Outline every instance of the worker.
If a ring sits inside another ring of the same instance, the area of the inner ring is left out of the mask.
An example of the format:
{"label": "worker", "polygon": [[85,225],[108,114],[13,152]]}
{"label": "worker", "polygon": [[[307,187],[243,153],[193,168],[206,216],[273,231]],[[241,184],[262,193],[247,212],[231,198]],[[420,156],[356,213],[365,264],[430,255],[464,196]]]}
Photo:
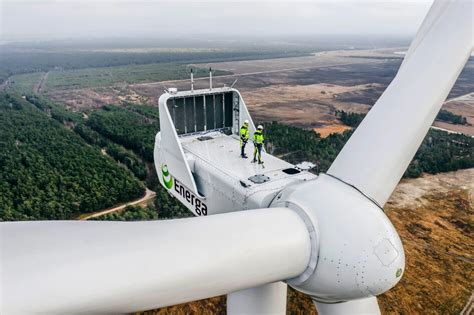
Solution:
{"label": "worker", "polygon": [[240,129],[240,138],[241,156],[243,158],[247,158],[247,156],[245,153],[245,148],[249,138],[249,129],[248,131],[249,121],[247,120],[246,119]]}
{"label": "worker", "polygon": [[261,159],[261,154],[264,142],[263,129],[263,125],[258,125],[257,129],[253,135],[254,151],[253,163],[257,162],[257,156],[258,158],[258,162],[259,164],[263,164],[262,157]]}

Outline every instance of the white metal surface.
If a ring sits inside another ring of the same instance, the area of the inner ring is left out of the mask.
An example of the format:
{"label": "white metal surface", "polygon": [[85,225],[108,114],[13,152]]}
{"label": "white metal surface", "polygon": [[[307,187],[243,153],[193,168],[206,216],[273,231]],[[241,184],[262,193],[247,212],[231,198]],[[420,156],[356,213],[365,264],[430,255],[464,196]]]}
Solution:
{"label": "white metal surface", "polygon": [[[262,158],[264,162],[264,167],[256,163],[252,163],[254,145],[249,141],[246,147],[246,152],[249,159],[244,159],[240,157],[240,145],[238,139],[218,132],[216,132],[208,135],[213,136],[213,140],[200,141],[195,137],[187,137],[181,138],[183,150],[211,164],[217,168],[222,170],[235,179],[246,180],[251,176],[261,173],[270,173],[284,169],[295,167],[291,164],[268,154],[262,152]],[[283,172],[280,176],[285,175]]]}
{"label": "white metal surface", "polygon": [[288,209],[263,209],[179,220],[140,222],[133,223],[60,221],[1,223],[0,251],[2,255],[2,277],[3,303],[0,309],[0,314],[29,313],[60,314],[85,312],[100,313],[119,313],[150,309],[223,294],[294,277],[305,269],[310,256],[310,241],[305,224],[296,213]]}
{"label": "white metal surface", "polygon": [[403,247],[396,230],[380,208],[355,189],[334,178],[327,175],[321,175],[316,180],[289,187],[278,196],[272,206],[281,207],[288,207],[300,212],[304,212],[310,219],[317,235],[318,260],[313,273],[305,275],[305,279],[299,278],[289,281],[288,284],[322,302],[332,303],[370,297],[383,293],[392,287],[400,280],[404,270],[405,264]]}
{"label": "white metal surface", "polygon": [[[239,142],[235,137],[227,136],[219,132],[209,133],[214,139],[203,141],[196,140],[198,136],[193,136],[181,138],[184,152],[187,156],[191,156],[194,162],[193,172],[198,188],[206,197],[207,214],[212,214],[226,212],[268,207],[276,194],[289,185],[318,178],[317,176],[308,172],[302,172],[292,175],[283,172],[283,170],[294,166],[269,154],[264,153],[265,168],[255,163],[251,163],[251,159],[241,159]],[[268,181],[260,184],[252,182],[249,178],[257,174],[268,176]],[[249,144],[246,153],[250,156],[253,145]]]}
{"label": "white metal surface", "polygon": [[473,2],[464,0],[436,1],[434,8],[429,13],[424,24],[413,43],[415,49],[410,49],[403,65],[392,82],[348,141],[327,172],[356,187],[372,198],[381,206],[385,204],[413,157],[470,55],[473,48]]}
{"label": "white metal surface", "polygon": [[381,314],[376,297],[371,297],[371,298],[355,300],[346,302],[330,304],[322,303],[314,301],[314,303],[317,309],[319,315],[349,315],[347,314],[356,315],[377,315]]}
{"label": "white metal surface", "polygon": [[248,315],[252,314],[267,315],[286,315],[287,285],[282,282],[276,282],[257,287],[239,291],[228,294],[227,299],[227,315]]}
{"label": "white metal surface", "polygon": [[[159,98],[160,126],[160,131],[157,135],[155,141],[154,156],[155,166],[160,183],[164,186],[163,167],[173,171],[175,176],[189,189],[197,196],[201,197],[198,190],[190,169],[185,157],[173,123],[170,116],[167,105],[167,100],[172,95],[165,93]],[[160,151],[155,143],[160,143]]]}
{"label": "white metal surface", "polygon": [[419,28],[415,37],[411,43],[410,47],[406,53],[403,61],[401,67],[405,64],[412,54],[418,47],[418,46],[422,41],[425,37],[425,36],[430,30],[434,24],[438,19],[444,9],[445,10],[449,5],[450,1],[446,1],[434,1],[422,23]]}
{"label": "white metal surface", "polygon": [[[239,120],[241,123],[246,120],[250,121],[249,122],[248,130],[250,135],[253,135],[256,129],[255,125],[248,111],[247,107],[243,98],[238,90],[234,89],[231,89],[239,96],[240,100],[240,105],[239,116]],[[249,140],[249,146],[251,143],[250,138]]]}

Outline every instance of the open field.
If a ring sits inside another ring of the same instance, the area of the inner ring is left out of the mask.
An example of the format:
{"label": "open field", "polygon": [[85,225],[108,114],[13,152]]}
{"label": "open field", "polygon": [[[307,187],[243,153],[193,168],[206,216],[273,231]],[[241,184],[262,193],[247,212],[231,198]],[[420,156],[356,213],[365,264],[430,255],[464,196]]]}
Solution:
{"label": "open field", "polygon": [[[352,80],[354,84],[372,83],[376,77],[380,77],[381,72],[386,68],[379,66],[388,62],[392,62],[398,65],[402,59],[389,59],[349,58],[347,51],[328,52],[324,55],[316,54],[312,56],[245,61],[226,62],[201,65],[205,67],[210,65],[218,69],[232,71],[234,75],[222,76],[214,80],[215,86],[229,85],[237,79],[236,87],[243,92],[253,89],[282,84],[293,85],[306,85],[322,83],[348,85],[347,81]],[[182,90],[190,87],[187,81],[175,81],[173,82],[160,82],[144,84],[138,84],[131,86],[136,90],[146,94],[151,90],[161,89],[163,84],[175,86]],[[208,81],[204,78],[196,82],[196,88],[208,88]],[[391,68],[381,76],[392,78],[395,73]],[[353,54],[359,54],[355,50]]]}
{"label": "open field", "polygon": [[[347,52],[335,52],[323,57],[313,56],[309,57],[283,58],[247,61],[234,61],[239,65],[244,65],[248,69],[250,63],[255,63],[255,69],[247,73],[243,73],[241,68],[234,71],[241,72],[230,75],[223,75],[214,78],[214,86],[230,85],[238,78],[237,88],[243,92],[278,84],[295,85],[307,85],[319,83],[326,83],[347,85],[340,78],[347,74],[354,79],[354,84],[361,84],[370,83],[370,80],[363,79],[359,76],[366,76],[376,71],[379,64],[384,63],[384,59],[347,58]],[[117,96],[139,95],[147,104],[157,104],[158,97],[166,87],[176,87],[180,89],[189,89],[189,80],[169,80],[165,81],[130,84],[124,84],[107,87],[78,89],[73,90],[57,89],[50,89],[47,94],[54,99],[75,108],[97,107],[111,102],[118,103],[122,100]],[[215,68],[233,72],[229,67],[229,62],[224,63],[206,64],[197,65],[205,68],[210,65]],[[208,78],[197,78],[195,88],[208,88]],[[389,68],[389,73],[385,75],[390,78],[395,74]],[[338,53],[344,54],[339,58]],[[371,75],[378,75],[381,73],[375,73]]]}
{"label": "open field", "polygon": [[417,179],[402,180],[386,206],[386,212],[400,234],[406,253],[406,272],[399,285],[384,295],[381,301],[382,307],[389,313],[421,313],[458,314],[467,302],[474,288],[474,240],[472,236],[474,225],[473,219],[474,211],[474,169],[460,171],[435,175],[427,175]]}
{"label": "open field", "polygon": [[341,133],[347,130],[351,129],[351,127],[349,127],[343,124],[339,124],[335,123],[336,124],[327,125],[317,128],[313,128],[314,131],[320,134],[322,138],[325,138],[331,134],[336,133]]}
{"label": "open field", "polygon": [[[474,197],[474,168],[460,171],[435,175],[426,175],[417,179],[404,179],[397,187],[385,208],[386,213],[392,221],[401,237],[406,252],[406,270],[400,283],[387,293],[378,298],[382,314],[459,314],[469,299],[474,288],[474,256],[474,241],[471,236],[473,231]],[[225,312],[226,303],[224,296],[208,299],[137,314],[221,314]],[[288,314],[316,314],[316,310],[308,296],[296,292],[290,288],[288,293]]]}
{"label": "open field", "polygon": [[[380,96],[393,78],[401,62],[401,55],[393,54],[394,50],[382,49],[380,50],[357,50],[322,52],[309,56],[199,64],[204,68],[209,66],[234,73],[214,78],[214,86],[230,85],[237,79],[236,87],[241,91],[254,120],[259,121],[274,120],[307,128],[320,128],[342,130],[335,115],[335,110],[341,110],[357,112],[367,112]],[[110,103],[120,103],[125,100],[132,103],[156,105],[159,96],[166,87],[175,87],[182,89],[189,89],[189,80],[169,80],[163,81],[128,84],[124,82],[113,86],[93,87],[83,89],[67,90],[55,88],[48,90],[48,95],[58,101],[78,110],[97,107]],[[454,131],[474,135],[474,107],[472,97],[460,97],[466,94],[474,92],[474,59],[471,59],[448,97],[457,99],[444,105],[444,109],[467,117],[472,126],[466,125],[457,125],[436,121],[435,126]],[[196,78],[195,88],[204,88],[208,86],[208,78]]]}
{"label": "open field", "polygon": [[455,125],[437,121],[433,124],[434,126],[474,136],[474,92],[449,100],[444,104],[443,109],[447,110],[455,114],[460,115],[467,118],[468,125]]}
{"label": "open field", "polygon": [[[123,66],[94,68],[67,70],[54,70],[47,72],[48,76],[44,78],[44,73],[38,73],[15,75],[10,78],[9,89],[13,89],[24,93],[39,92],[48,92],[60,90],[83,89],[83,88],[130,84],[140,82],[182,79],[189,77],[189,74],[186,65],[162,63],[164,64],[131,65]],[[207,76],[208,70],[199,68],[195,70],[195,77]],[[217,70],[215,75],[228,74],[227,72]]]}
{"label": "open field", "polygon": [[0,56],[0,84],[12,75],[39,72],[47,72],[53,70],[67,70],[134,65],[142,65],[162,63],[198,63],[222,61],[275,58],[309,55],[309,51],[304,49],[261,44],[256,45],[251,43],[236,46],[225,43],[207,42],[208,47],[203,47],[203,41],[188,42],[184,43],[180,40],[169,41],[151,40],[110,40],[100,39],[102,40],[78,41],[61,41],[13,42],[2,46],[2,52]]}
{"label": "open field", "polygon": [[4,88],[10,92],[23,93],[29,93],[33,92],[38,84],[45,73],[43,71],[34,73],[14,75],[9,78],[7,83]]}
{"label": "open field", "polygon": [[378,49],[374,50],[347,50],[325,51],[312,54],[308,56],[275,59],[251,60],[210,63],[205,65],[225,70],[230,71],[236,74],[245,74],[257,72],[279,71],[291,69],[298,70],[314,67],[344,64],[364,63],[373,62],[378,59],[383,60],[392,59],[401,60],[401,56],[392,53],[394,49]]}
{"label": "open field", "polygon": [[323,84],[299,85],[274,85],[243,92],[243,96],[253,116],[258,120],[269,121],[273,120],[292,125],[311,128],[320,127],[336,124],[335,110],[343,110],[355,112],[364,112],[368,111],[370,107],[364,104],[339,102],[336,95],[349,91],[356,91],[373,88],[374,84],[367,84],[352,86],[335,85],[322,83]]}
{"label": "open field", "polygon": [[[173,64],[148,64],[146,65],[135,65],[114,67],[79,69],[80,70],[51,71],[45,86],[45,91],[83,88],[88,87],[92,87],[107,86],[117,84],[127,84],[150,81],[159,81],[180,79],[187,78],[189,75],[185,65]],[[207,69],[201,69],[195,69],[195,76],[199,77],[207,75]],[[227,72],[216,71],[216,75],[227,74]]]}

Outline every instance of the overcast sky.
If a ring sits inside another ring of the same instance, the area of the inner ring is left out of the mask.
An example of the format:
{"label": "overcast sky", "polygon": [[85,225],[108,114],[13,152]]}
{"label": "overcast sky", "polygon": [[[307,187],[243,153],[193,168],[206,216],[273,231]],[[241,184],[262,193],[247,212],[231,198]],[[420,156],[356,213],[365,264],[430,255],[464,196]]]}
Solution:
{"label": "overcast sky", "polygon": [[331,0],[293,1],[241,0],[237,1],[215,0],[200,0],[196,1],[182,0],[140,0],[136,1],[90,0],[0,0],[1,39],[6,40],[41,37],[45,38],[98,37],[159,37],[163,35],[191,36],[196,35],[227,36],[306,35],[366,35],[413,36],[433,0]]}

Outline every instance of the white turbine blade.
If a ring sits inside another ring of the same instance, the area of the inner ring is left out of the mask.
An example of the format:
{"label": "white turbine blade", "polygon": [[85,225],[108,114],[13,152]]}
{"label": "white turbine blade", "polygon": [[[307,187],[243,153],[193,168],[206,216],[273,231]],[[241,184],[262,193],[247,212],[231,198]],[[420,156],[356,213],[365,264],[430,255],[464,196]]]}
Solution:
{"label": "white turbine blade", "polygon": [[227,315],[239,315],[260,314],[285,315],[286,313],[287,285],[282,282],[274,282],[276,283],[267,284],[254,288],[239,291],[228,294],[227,299]]}
{"label": "white turbine blade", "polygon": [[369,297],[371,298],[362,299],[339,303],[328,304],[314,301],[314,303],[318,312],[318,315],[345,315],[349,314],[354,315],[379,315],[381,314],[376,297]]}
{"label": "white turbine blade", "polygon": [[[355,187],[382,206],[385,204],[413,157],[447,96],[468,59],[473,47],[473,22],[472,1],[460,0],[446,0],[446,3],[436,3],[437,7],[429,12],[425,26],[413,41],[417,48],[411,50],[399,72],[383,94],[354,133],[329,169],[327,173]],[[437,10],[440,6],[444,10]]]}
{"label": "white turbine blade", "polygon": [[141,222],[93,222],[61,221],[0,223],[1,281],[3,303],[0,308],[0,314],[27,313],[59,314],[80,313],[122,313],[150,309],[219,295],[295,277],[304,271],[310,258],[310,238],[304,221],[293,211],[282,208],[272,208],[177,220]]}
{"label": "white turbine blade", "polygon": [[420,43],[424,38],[433,25],[441,15],[443,10],[449,5],[449,1],[434,1],[426,16],[417,32],[416,36],[413,40],[406,54],[401,66],[402,67],[410,57],[417,48]]}

